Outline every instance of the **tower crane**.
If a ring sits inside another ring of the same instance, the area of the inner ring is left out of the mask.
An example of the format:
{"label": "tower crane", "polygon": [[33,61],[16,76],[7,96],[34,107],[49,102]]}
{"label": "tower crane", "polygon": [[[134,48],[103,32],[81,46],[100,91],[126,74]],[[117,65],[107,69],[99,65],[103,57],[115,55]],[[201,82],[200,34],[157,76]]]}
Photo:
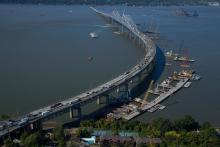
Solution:
{"label": "tower crane", "polygon": [[151,88],[154,82],[154,80],[151,80],[151,81],[148,88],[146,92],[143,100],[142,99],[142,103],[141,107],[145,107],[143,106],[147,104],[147,99],[149,96],[149,91]]}

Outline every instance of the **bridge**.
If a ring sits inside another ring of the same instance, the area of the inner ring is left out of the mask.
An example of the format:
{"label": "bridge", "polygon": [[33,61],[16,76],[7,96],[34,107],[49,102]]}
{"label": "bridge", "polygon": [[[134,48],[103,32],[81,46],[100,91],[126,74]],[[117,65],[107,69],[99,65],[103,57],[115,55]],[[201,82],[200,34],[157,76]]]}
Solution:
{"label": "bridge", "polygon": [[[137,44],[145,50],[145,57],[136,65],[129,70],[123,73],[114,79],[107,82],[81,94],[45,107],[30,112],[25,115],[17,117],[12,120],[7,120],[3,122],[0,122],[1,127],[0,128],[0,139],[3,139],[9,135],[18,134],[25,130],[28,131],[28,130],[32,131],[41,129],[42,123],[48,120],[52,119],[69,112],[70,114],[70,119],[75,117],[82,118],[81,107],[96,100],[98,105],[104,96],[106,103],[109,104],[114,101],[119,101],[124,99],[129,101],[130,97],[131,85],[136,77],[141,80],[141,75],[148,76],[151,72],[155,63],[156,47],[153,41],[146,35],[138,30],[137,26],[129,15],[125,15],[124,12],[121,16],[115,9],[112,13],[104,13],[92,7],[91,8],[94,12],[103,17],[111,24],[118,25],[121,32],[125,34],[128,34],[129,38],[135,40]],[[123,96],[118,97],[114,97],[109,93],[114,92],[119,93],[121,88],[124,88],[123,92]],[[78,114],[73,115],[75,110]]]}

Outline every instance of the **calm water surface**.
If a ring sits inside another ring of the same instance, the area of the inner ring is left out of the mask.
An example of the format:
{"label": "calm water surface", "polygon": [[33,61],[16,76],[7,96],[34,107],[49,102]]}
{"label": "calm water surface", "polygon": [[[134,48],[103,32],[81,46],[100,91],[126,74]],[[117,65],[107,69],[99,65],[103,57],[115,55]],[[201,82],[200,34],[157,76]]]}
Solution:
{"label": "calm water surface", "polygon": [[[0,65],[1,69],[0,76],[0,113],[8,113],[14,115],[29,111],[74,95],[94,87],[109,80],[135,65],[138,60],[144,56],[143,50],[138,48],[127,39],[112,33],[109,28],[102,27],[106,23],[86,6],[45,6],[23,5],[0,5]],[[94,31],[98,31],[99,39],[94,39],[90,38],[89,33]],[[91,62],[87,61],[91,55],[95,59]]]}

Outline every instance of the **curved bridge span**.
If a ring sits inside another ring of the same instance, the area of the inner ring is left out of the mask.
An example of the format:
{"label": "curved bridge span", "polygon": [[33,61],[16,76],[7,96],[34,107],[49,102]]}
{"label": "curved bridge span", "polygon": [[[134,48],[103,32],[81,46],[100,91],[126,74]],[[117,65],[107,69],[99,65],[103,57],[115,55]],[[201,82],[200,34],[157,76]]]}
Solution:
{"label": "curved bridge span", "polygon": [[[70,117],[73,118],[74,116],[73,110],[77,110],[77,116],[81,118],[81,107],[95,100],[99,103],[101,97],[106,97],[106,102],[110,103],[115,100],[127,99],[126,100],[130,99],[130,93],[131,89],[129,88],[129,84],[132,83],[135,78],[140,77],[145,73],[145,77],[149,75],[153,68],[154,67],[156,51],[156,46],[152,40],[147,36],[141,32],[140,32],[130,16],[126,15],[121,15],[116,11],[114,11],[110,14],[104,13],[92,7],[90,8],[99,15],[104,17],[108,21],[113,24],[119,25],[121,32],[129,34],[129,38],[134,39],[141,47],[145,49],[146,56],[136,65],[128,71],[120,75],[114,79],[103,84],[93,89],[81,94],[63,101],[47,106],[31,112],[23,116],[15,118],[13,122],[8,121],[0,122],[0,125],[3,124],[0,130],[0,139],[2,139],[8,135],[15,136],[25,130],[29,130],[32,131],[40,129],[42,122],[46,121],[64,114],[65,113],[70,112]],[[116,91],[116,93],[119,93],[121,87],[124,87],[123,96],[117,97],[112,98],[110,94],[112,91]]]}

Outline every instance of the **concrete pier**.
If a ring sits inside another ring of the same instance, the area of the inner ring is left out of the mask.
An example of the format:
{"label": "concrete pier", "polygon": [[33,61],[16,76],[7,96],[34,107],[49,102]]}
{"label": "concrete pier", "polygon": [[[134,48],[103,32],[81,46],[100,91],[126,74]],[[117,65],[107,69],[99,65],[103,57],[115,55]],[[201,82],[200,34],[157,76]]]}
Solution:
{"label": "concrete pier", "polygon": [[81,112],[82,114],[81,109],[80,107],[78,108],[71,107],[69,112],[70,114],[70,119],[77,118],[81,118],[81,114],[82,116]]}

